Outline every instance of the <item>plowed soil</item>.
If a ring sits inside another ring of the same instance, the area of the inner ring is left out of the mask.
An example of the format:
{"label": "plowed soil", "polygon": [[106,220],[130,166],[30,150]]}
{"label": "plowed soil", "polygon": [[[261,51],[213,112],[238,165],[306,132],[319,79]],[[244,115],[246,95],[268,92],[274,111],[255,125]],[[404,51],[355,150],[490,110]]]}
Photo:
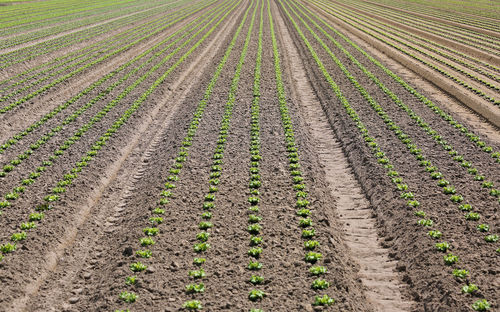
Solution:
{"label": "plowed soil", "polygon": [[[0,311],[187,311],[182,305],[189,300],[200,300],[204,311],[371,311],[471,311],[473,302],[487,298],[493,312],[499,310],[500,287],[499,242],[485,242],[485,234],[500,234],[499,201],[488,189],[382,90],[296,7],[310,9],[312,19],[322,26],[322,20],[345,35],[474,134],[495,152],[500,151],[500,130],[467,104],[478,100],[461,101],[434,82],[439,76],[421,77],[419,72],[399,61],[392,50],[380,48],[314,4],[306,1],[178,1],[169,11],[162,11],[143,22],[184,9],[207,6],[134,46],[54,86],[0,116],[0,174],[0,201],[11,204],[0,209],[0,245],[17,244],[14,252],[0,251]],[[493,184],[495,190],[500,182],[500,162],[440,116],[335,32],[323,28],[418,116]],[[304,262],[306,251],[297,205],[279,95],[279,82],[271,32],[275,32],[286,105],[290,114],[313,226],[322,257],[317,264],[328,270],[320,277],[330,283],[325,290],[314,289],[310,263]],[[463,197],[482,218],[478,221],[465,220],[464,214],[410,152],[337,65],[324,47],[328,48],[360,84]],[[301,36],[305,37],[345,97],[421,205],[418,209],[410,208],[344,108]],[[225,146],[210,228],[209,249],[201,254],[193,251],[205,202],[226,104],[235,95]],[[250,257],[249,211],[252,119],[251,107],[257,96],[259,103],[260,182],[258,211],[262,252],[259,258]],[[173,39],[100,85],[36,128],[16,137],[50,111],[170,35]],[[33,229],[20,230],[20,224],[25,223],[72,169],[81,168]],[[78,165],[98,141],[135,103],[140,105],[85,165]],[[203,100],[207,103],[190,145],[183,144],[196,111]],[[47,61],[42,55],[0,75],[4,79]],[[203,257],[206,276],[197,281],[188,275],[195,257]],[[260,97],[254,92],[261,20],[262,52]],[[147,227],[159,228],[154,245],[141,248],[140,241]],[[158,204],[169,176],[173,176],[173,195],[165,206]],[[418,226],[415,212],[421,208],[434,223],[433,227]],[[171,171],[184,145],[189,151],[178,175]],[[326,295],[336,300],[332,305],[315,306],[315,296]],[[154,226],[150,220],[158,206],[165,210],[162,223]],[[26,90],[0,103],[0,109],[37,89]],[[63,121],[101,94],[99,98],[70,123]],[[203,293],[187,293],[185,286],[202,281]],[[83,49],[82,43],[53,53],[55,57]],[[449,267],[442,260],[448,252],[458,256],[459,262]],[[249,301],[249,292],[257,288],[266,294],[261,300]],[[451,275],[453,269],[467,269],[471,274],[464,280]],[[123,301],[119,296],[124,291],[139,295],[134,303]],[[147,266],[144,272],[131,272],[130,264],[140,261]],[[446,254],[437,250],[435,244],[446,240],[451,246]],[[265,277],[261,286],[248,282],[253,273]],[[439,229],[444,236],[436,241],[427,234],[430,229]],[[153,252],[151,258],[140,258],[135,251],[148,248]],[[208,98],[205,91],[219,68],[220,73]],[[480,289],[465,295],[461,288],[470,282]],[[249,271],[248,263],[257,260],[263,265],[260,271]],[[12,233],[27,232],[25,240],[12,242]],[[156,53],[154,58],[127,78],[123,77]],[[489,224],[489,233],[479,232],[476,228],[479,223]],[[234,45],[225,63],[221,63],[234,37]],[[138,276],[133,286],[125,283],[127,276]],[[129,28],[125,26],[105,35],[101,40]],[[306,20],[317,36],[311,33],[298,18]],[[178,38],[164,53],[157,52]],[[181,39],[190,22],[192,31]],[[248,50],[242,55],[248,33]],[[245,56],[240,71],[237,63]],[[21,183],[31,177],[33,184]],[[164,10],[165,0],[157,3]]]}

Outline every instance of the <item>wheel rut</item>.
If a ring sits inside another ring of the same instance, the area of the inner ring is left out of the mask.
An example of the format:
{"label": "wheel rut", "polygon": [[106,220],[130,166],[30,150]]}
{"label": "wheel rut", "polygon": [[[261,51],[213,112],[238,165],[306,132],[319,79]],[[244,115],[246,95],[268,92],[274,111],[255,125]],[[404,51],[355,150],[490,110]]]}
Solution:
{"label": "wheel rut", "polygon": [[325,176],[332,194],[336,199],[336,209],[340,220],[344,225],[345,243],[350,250],[351,256],[360,265],[359,275],[363,284],[366,288],[365,293],[367,299],[375,311],[410,311],[413,303],[403,298],[401,290],[406,286],[400,282],[396,267],[396,262],[389,259],[389,252],[379,244],[376,226],[369,203],[356,179],[344,154],[342,148],[329,124],[320,104],[309,83],[298,52],[281,17],[278,22],[286,54],[286,59],[289,63],[290,72],[293,88],[291,88],[292,96],[301,106],[302,114],[312,136],[316,142],[316,150],[320,160],[324,166]]}

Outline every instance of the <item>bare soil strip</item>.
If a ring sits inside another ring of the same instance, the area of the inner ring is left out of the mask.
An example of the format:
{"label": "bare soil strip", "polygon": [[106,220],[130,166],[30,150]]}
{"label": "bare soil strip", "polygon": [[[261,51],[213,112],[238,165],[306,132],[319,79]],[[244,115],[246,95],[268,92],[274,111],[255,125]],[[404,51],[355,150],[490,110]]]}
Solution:
{"label": "bare soil strip", "polygon": [[290,65],[291,72],[289,76],[295,86],[291,88],[293,96],[301,105],[301,111],[310,131],[316,142],[315,148],[326,173],[325,177],[328,183],[332,194],[336,199],[336,210],[343,224],[346,243],[355,261],[360,264],[360,277],[366,288],[365,292],[368,300],[376,311],[409,311],[413,303],[402,298],[400,288],[406,287],[400,282],[401,279],[396,272],[396,262],[389,259],[389,252],[380,245],[371,208],[351,170],[348,161],[345,157],[340,144],[337,140],[311,87],[308,82],[303,66],[293,42],[282,20],[280,18],[280,27],[286,50],[287,59]]}

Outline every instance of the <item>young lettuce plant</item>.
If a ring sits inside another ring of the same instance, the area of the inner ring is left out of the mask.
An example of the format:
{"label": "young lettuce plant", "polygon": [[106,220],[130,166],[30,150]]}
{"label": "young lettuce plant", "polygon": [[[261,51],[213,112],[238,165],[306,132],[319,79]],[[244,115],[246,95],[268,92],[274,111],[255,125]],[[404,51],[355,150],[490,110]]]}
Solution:
{"label": "young lettuce plant", "polygon": [[259,290],[251,290],[248,297],[251,301],[255,301],[263,299],[266,295],[263,291]]}
{"label": "young lettuce plant", "polygon": [[335,301],[334,299],[325,294],[326,295],[320,296],[315,296],[315,300],[313,304],[315,306],[328,306],[332,305]]}
{"label": "young lettuce plant", "polygon": [[188,309],[186,310],[191,310],[196,311],[204,309],[200,301],[196,300],[189,300],[191,301],[187,301],[183,304],[183,308]]}

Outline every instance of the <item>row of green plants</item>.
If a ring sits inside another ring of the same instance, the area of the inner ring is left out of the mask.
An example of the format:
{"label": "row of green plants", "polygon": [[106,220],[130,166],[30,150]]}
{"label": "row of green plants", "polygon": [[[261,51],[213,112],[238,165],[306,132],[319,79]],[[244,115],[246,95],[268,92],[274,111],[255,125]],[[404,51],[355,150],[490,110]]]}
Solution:
{"label": "row of green plants", "polygon": [[[74,121],[84,112],[91,107],[118,86],[125,82],[140,70],[160,56],[165,54],[165,52],[187,36],[206,22],[212,13],[207,11],[207,15],[201,15],[190,23],[186,25],[157,44],[132,60],[131,61],[137,60],[150,53],[166,43],[179,34],[182,34],[178,38],[167,45],[155,53],[148,59],[139,66],[129,72],[124,76],[104,90],[87,103],[65,119],[58,125],[53,128],[47,133],[41,136],[41,138],[33,144],[27,150],[20,154],[14,159],[10,160],[8,164],[4,166],[2,171],[0,171],[0,177],[5,177],[24,161],[34,154],[36,150],[42,146],[58,133],[64,130],[64,127]],[[96,117],[105,116],[119,101],[112,101],[94,116],[91,121],[77,131],[79,137],[74,136],[68,139],[75,141],[75,142],[83,137],[86,131],[82,132],[82,129],[90,129],[95,123],[99,122],[102,118],[95,119]],[[141,82],[154,71],[150,71],[143,78],[138,80],[133,84],[129,86],[129,90],[119,96],[121,100],[132,90]],[[202,18],[205,18],[201,21],[198,21]]]}
{"label": "row of green plants", "polygon": [[[154,25],[151,21],[120,33],[120,34],[96,43],[72,53],[72,57],[65,56],[60,58],[61,62],[53,60],[51,63],[55,64],[23,79],[17,81],[3,88],[0,93],[11,92],[0,97],[0,102],[4,102],[13,96],[36,86],[51,78],[77,66],[102,54],[111,51],[127,42],[141,37],[151,30],[155,27],[161,27],[158,25]],[[161,21],[169,21],[177,15],[181,15],[180,11],[156,20],[156,22]],[[188,13],[185,17],[191,16]],[[30,79],[32,83],[27,83]],[[18,86],[21,86],[17,89],[14,89]]]}
{"label": "row of green plants", "polygon": [[0,114],[4,114],[16,107],[26,102],[36,96],[44,92],[78,74],[88,69],[97,64],[101,63],[106,60],[134,46],[159,33],[169,27],[167,24],[140,38],[129,43],[110,53],[106,54],[91,62],[86,64],[71,72],[34,91],[18,100],[0,109]]}
{"label": "row of green plants", "polygon": [[[93,40],[99,36],[113,30],[138,21],[147,19],[158,13],[154,11],[152,12],[146,12],[124,17],[107,23],[79,31],[53,39],[48,40],[32,45],[31,45],[0,55],[0,69],[1,69],[34,59],[39,56],[54,52],[63,48],[89,40]],[[28,69],[19,75],[24,75],[34,70],[45,67],[68,57],[80,51],[78,51],[64,55],[44,64],[32,67]],[[8,79],[1,82],[1,84],[11,80]],[[92,47],[93,43],[87,46],[87,48]],[[173,4],[172,9],[177,8]],[[16,78],[18,75],[12,77]]]}
{"label": "row of green plants", "polygon": [[68,14],[80,12],[87,10],[94,5],[96,9],[99,7],[103,8],[112,5],[117,2],[111,1],[106,1],[101,3],[96,2],[92,3],[82,3],[81,5],[77,5],[68,9],[66,2],[59,10],[52,11],[51,9],[39,11],[40,6],[38,5],[31,6],[23,12],[14,13],[10,10],[5,10],[7,16],[3,17],[2,22],[0,22],[0,26],[3,28],[7,28],[23,24],[36,22],[41,21],[55,17],[68,15]]}
{"label": "row of green plants", "polygon": [[[465,218],[468,220],[473,220],[480,217],[479,213],[473,212],[470,204],[465,204],[461,203],[464,199],[463,195],[458,194],[456,190],[439,170],[439,168],[431,163],[424,155],[418,145],[412,142],[411,137],[405,133],[397,123],[393,121],[383,109],[359,83],[355,78],[319,37],[315,33],[312,29],[301,17],[297,15],[311,33],[325,50],[354,86],[366,100],[386,125],[407,148],[425,170],[425,172],[429,173],[431,178],[437,181],[437,186],[442,188],[442,193],[451,195],[450,199],[461,206],[457,207],[463,211],[467,211]],[[349,57],[350,61],[355,64],[401,108],[405,110],[413,120],[417,122],[418,126],[422,127],[434,140],[440,144],[453,160],[460,162],[462,167],[472,176],[474,181],[479,181],[489,194],[495,197],[500,197],[500,191],[493,189],[493,182],[484,181],[484,176],[479,173],[477,169],[473,167],[471,162],[464,160],[464,157],[456,151],[435,131],[407,106],[391,91],[386,86],[382,84],[374,74],[370,72],[361,64],[332,37],[321,28],[310,16],[306,14],[295,4],[293,5],[305,16],[327,37],[345,54]],[[490,243],[491,235],[486,235],[485,240]],[[406,199],[412,199],[410,194],[406,194]],[[483,229],[487,227],[489,229],[488,225],[482,224]],[[468,206],[467,210],[463,208]],[[474,218],[470,217],[474,214]]]}
{"label": "row of green plants", "polygon": [[[372,18],[366,16],[360,17],[358,13],[355,18],[363,21],[366,25],[370,25],[370,29],[374,30],[378,33],[395,41],[434,60],[458,72],[495,91],[500,91],[499,87],[453,64],[446,60],[449,59],[469,66],[475,68],[475,67],[459,59],[423,44],[415,42],[414,40],[406,37],[405,40],[411,42],[408,43],[400,39],[401,35],[391,29],[395,29],[389,25],[379,22]],[[410,43],[416,44],[422,46],[426,49],[438,54],[445,55],[445,59],[442,59],[423,50],[411,44]],[[353,16],[348,12],[342,11],[345,16],[349,16],[352,20]],[[498,79],[498,76],[493,75],[494,79]],[[383,25],[381,27],[377,24]]]}
{"label": "row of green plants", "polygon": [[[474,42],[476,46],[487,46],[493,49],[498,49],[498,39],[487,35],[476,32],[472,30],[451,25],[442,24],[435,21],[427,21],[419,17],[415,17],[406,13],[396,12],[394,11],[390,12],[386,9],[382,8],[375,8],[371,7],[368,12],[374,12],[387,18],[388,17],[401,23],[420,30],[441,36],[445,35],[446,38],[456,40],[457,36],[464,42]],[[359,8],[365,7],[365,9],[368,7],[359,4],[355,6]]]}
{"label": "row of green plants", "polygon": [[[0,155],[8,149],[16,144],[33,131],[41,126],[84,96],[100,86],[104,83],[120,73],[136,62],[155,50],[174,36],[182,32],[183,31],[178,31],[169,37],[145,51],[109,73],[93,83],[88,87],[77,94],[67,101],[61,104],[25,129],[7,140],[0,147]],[[63,121],[64,122],[44,135],[52,136],[52,132],[57,132],[61,130],[59,126],[68,124],[99,100],[109,93],[124,80],[121,78],[119,82],[115,82],[113,85],[102,91],[94,98],[81,107]],[[191,24],[196,22],[200,18],[197,18],[181,29],[184,30],[188,28]],[[183,17],[170,22],[170,26],[184,18]],[[24,153],[30,155],[32,148]],[[193,14],[204,8],[202,8],[192,12]],[[155,57],[159,56],[157,52],[154,56]],[[3,175],[0,171],[0,177]]]}
{"label": "row of green plants", "polygon": [[[213,216],[213,212],[216,208],[216,196],[219,190],[218,186],[221,178],[224,155],[225,148],[231,125],[231,121],[232,115],[240,80],[241,73],[247,53],[258,7],[258,3],[252,3],[248,8],[245,14],[244,21],[252,5],[254,7],[249,27],[236,69],[232,80],[228,97],[225,106],[224,114],[221,121],[216,147],[213,153],[211,171],[209,175],[209,189],[206,195],[202,206],[201,221],[198,226],[201,232],[196,235],[196,242],[193,247],[194,251],[198,254],[202,254],[210,248],[209,239],[211,233],[208,231],[215,226],[210,220]],[[197,256],[192,260],[196,269],[188,271],[188,276],[193,279],[191,284],[186,285],[186,291],[192,298],[196,298],[196,293],[203,292],[204,284],[200,281],[207,276],[203,266],[205,262],[205,257],[201,258]],[[193,311],[198,311],[203,309],[203,305],[201,301],[196,299],[190,299],[183,303],[182,308]],[[260,291],[250,291],[249,298],[252,300],[259,300],[263,298],[264,294]],[[262,248],[251,248],[248,252],[250,256],[258,257],[262,251]],[[201,292],[196,290],[201,288]]]}
{"label": "row of green plants", "polygon": [[[428,107],[431,111],[449,124],[459,135],[464,136],[473,143],[478,150],[488,154],[500,164],[500,151],[496,151],[475,133],[457,121],[449,114],[443,110],[437,105],[415,89],[405,81],[374,58],[352,41],[344,35],[336,30],[325,21],[323,19],[319,19],[320,22],[327,27],[362,54],[371,62],[382,70],[397,83],[399,84],[424,105]],[[331,13],[325,6],[319,6],[324,10]],[[312,15],[311,11],[302,6],[305,9]]]}
{"label": "row of green plants", "polygon": [[[4,54],[0,57],[3,61],[0,61],[0,68],[5,68],[14,64],[30,60],[38,56],[54,51],[48,48],[48,44],[52,43],[53,49],[57,49],[81,42],[88,39],[95,38],[107,32],[113,31],[125,25],[144,20],[154,15],[153,11],[148,14],[142,13],[129,16],[83,31],[76,33],[62,41],[47,41],[37,45],[33,45],[28,49],[19,49],[8,54]],[[92,49],[100,45],[101,41],[95,40],[94,43],[87,45],[83,48],[63,55],[52,60],[29,68],[18,74],[10,76],[4,80],[0,81],[0,85],[5,85],[12,81],[25,76],[33,72],[53,65],[73,57],[86,51]],[[143,23],[130,29],[130,31],[136,30],[145,25],[155,21],[155,20],[149,22]],[[110,38],[117,38],[126,32],[122,32]],[[1,91],[3,92],[6,90],[6,86]],[[7,55],[11,56],[5,59]]]}
{"label": "row of green plants", "polygon": [[[317,234],[313,222],[313,211],[307,198],[308,195],[306,183],[301,170],[299,151],[295,139],[295,134],[287,103],[287,97],[282,76],[281,63],[271,10],[268,0],[268,13],[269,17],[273,50],[274,64],[277,94],[279,105],[282,126],[284,131],[285,146],[288,154],[289,170],[290,176],[295,194],[295,205],[299,231],[303,240],[304,254],[303,260],[307,265],[310,277],[312,280],[310,287],[318,293],[325,291],[330,287],[330,282],[321,277],[327,273],[327,267],[320,265],[324,255],[320,252],[320,243],[316,238]],[[336,301],[327,294],[323,293],[323,295],[315,295],[313,303],[314,306],[330,306]]]}
{"label": "row of green plants", "polygon": [[[250,248],[247,252],[250,259],[247,268],[251,273],[248,282],[252,285],[247,298],[252,302],[256,302],[262,300],[267,294],[258,286],[265,283],[265,279],[262,273],[263,265],[259,260],[264,250],[263,247],[264,241],[262,235],[262,226],[258,223],[263,219],[259,214],[260,192],[259,190],[262,184],[260,173],[260,165],[262,158],[260,151],[260,103],[261,93],[260,89],[261,83],[262,52],[264,12],[264,4],[262,0],[260,3],[260,13],[258,39],[256,62],[254,71],[253,96],[251,107],[250,132],[250,147],[249,190],[248,202],[250,206],[248,209],[248,223],[247,230],[250,236],[249,243]],[[263,310],[258,308],[252,308],[249,312],[263,312]]]}
{"label": "row of green plants", "polygon": [[[52,14],[58,11],[62,11],[69,5],[71,5],[71,0],[63,0],[55,2],[45,2],[37,3],[27,2],[19,3],[19,5],[13,6],[8,6],[4,7],[0,13],[0,16],[8,16],[12,18],[5,20],[7,21],[15,20],[11,17],[17,17],[24,16],[31,17],[35,16],[49,14],[46,12],[50,11]],[[80,7],[91,6],[98,1],[92,0],[85,3],[84,5],[80,4],[75,4],[75,9]],[[2,2],[9,2],[9,0],[5,0]],[[9,26],[5,28],[13,27]]]}
{"label": "row of green plants", "polygon": [[[434,4],[442,3],[443,7],[436,9],[436,7],[430,7],[426,5],[420,5],[423,3],[397,2],[390,0],[376,0],[390,6],[392,10],[403,9],[409,12],[413,12],[415,14],[423,14],[441,19],[443,23],[449,24],[454,22],[462,24],[473,25],[480,28],[492,30],[498,30],[498,24],[491,20],[483,18],[477,15],[463,14],[464,13],[471,13],[470,10],[474,8],[467,6],[461,7],[455,6],[453,12],[451,12],[445,8],[451,3],[444,1],[438,2],[434,2]],[[493,11],[492,16],[496,13]],[[457,12],[458,8],[461,12]],[[341,0],[344,2],[347,0]],[[352,0],[348,2],[352,2]]]}
{"label": "row of green plants", "polygon": [[[33,220],[32,214],[44,212],[48,211],[54,208],[53,204],[61,199],[64,194],[78,176],[82,170],[90,164],[98,155],[112,137],[133,115],[165,79],[191,55],[210,35],[230,12],[228,12],[216,23],[188,50],[171,66],[158,78],[154,82],[143,94],[136,99],[133,103],[112,125],[101,137],[93,143],[91,148],[83,154],[82,158],[76,162],[75,166],[64,175],[62,180],[58,181],[57,183],[44,197],[45,204],[35,207],[36,211],[29,215],[28,220],[20,225],[21,230],[26,231],[37,227],[36,221],[42,221],[43,215],[36,218],[38,220]],[[16,250],[16,243],[7,243],[0,246],[0,249],[4,255],[12,252]],[[195,37],[210,25],[206,23],[191,39]],[[183,47],[178,47],[175,51],[171,52],[166,58],[170,58]],[[46,167],[39,167],[36,172],[38,175],[42,172],[46,170]],[[57,151],[49,159],[55,160],[59,157]],[[29,179],[30,185],[37,176],[33,176]],[[25,190],[21,185],[21,189],[16,190],[21,193]],[[0,202],[0,209],[3,203],[7,203],[8,207],[9,201]],[[26,233],[21,235],[26,239]]]}
{"label": "row of green plants", "polygon": [[[442,56],[446,59],[449,59],[466,67],[480,74],[487,76],[496,81],[500,81],[500,76],[497,75],[484,70],[465,60],[469,60],[476,63],[480,63],[481,65],[500,72],[500,69],[495,66],[472,57],[464,53],[452,49],[438,43],[402,29],[396,29],[391,25],[375,19],[365,15],[364,14],[363,19],[372,26],[381,25],[380,28],[385,29],[386,32],[404,39],[425,49],[429,50]],[[442,51],[444,50],[452,53],[452,54]],[[453,56],[458,55],[459,57]]]}
{"label": "row of green plants", "polygon": [[[286,15],[291,22],[314,59],[319,69],[330,86],[335,96],[339,99],[347,114],[360,132],[362,138],[366,145],[370,148],[372,153],[377,159],[378,164],[384,167],[392,182],[401,193],[401,197],[405,200],[408,207],[415,210],[415,216],[419,218],[417,224],[428,229],[434,226],[434,222],[422,209],[416,198],[418,194],[411,192],[408,185],[395,169],[392,163],[378,144],[375,138],[371,136],[355,110],[350,104],[323,64],[316,52],[295,21],[285,6],[280,2]],[[442,242],[435,245],[437,251],[448,253],[443,256],[443,263],[448,266],[456,266],[460,260],[457,255],[448,252],[450,248],[450,244],[446,242]],[[452,273],[455,277],[466,281],[467,290],[478,289],[476,285],[472,284],[468,278],[469,272],[463,269],[458,268],[454,268]],[[477,311],[483,311],[489,308],[489,303],[484,300],[478,300],[472,304],[472,308]],[[440,230],[434,229],[427,233],[430,238],[435,239],[441,238],[443,234]],[[298,14],[290,6],[290,10],[300,19],[304,22]],[[413,195],[408,197],[408,192]]]}
{"label": "row of green plants", "polygon": [[[154,15],[152,12],[140,12],[135,15],[125,16],[109,22],[105,22],[99,25],[76,31],[72,33],[64,35],[51,39],[32,44],[25,45],[24,47],[19,48],[15,48],[10,52],[4,53],[0,56],[0,60],[2,64],[6,62],[6,60],[11,59],[11,61],[15,57],[19,58],[22,56],[32,52],[32,50],[37,50],[43,47],[47,48],[53,45],[58,44],[62,44],[66,42],[72,43],[74,40],[84,36],[101,34],[107,28],[114,28],[119,25],[124,26],[126,21],[133,21],[137,20],[135,16],[144,16],[144,18],[150,17]],[[172,6],[173,9],[178,6]]]}
{"label": "row of green plants", "polygon": [[[392,36],[381,30],[375,28],[362,21],[357,15],[354,22],[351,20],[355,18],[347,16],[335,9],[331,8],[331,11],[336,13],[335,16],[348,24],[386,44],[405,54],[423,64],[442,75],[450,79],[475,94],[496,105],[500,105],[500,100],[471,85],[465,81],[455,76],[451,73],[447,71],[402,47],[385,38],[389,38],[409,48],[417,51],[438,62],[446,65],[456,71],[460,72],[486,86],[495,90],[498,90],[499,88],[478,77],[459,68],[447,61],[440,59],[435,56],[425,52],[420,49],[402,41]],[[372,32],[367,29],[371,29],[375,32]],[[367,28],[360,27],[359,24]],[[374,33],[380,34],[380,36]]]}
{"label": "row of green plants", "polygon": [[[145,34],[138,31],[137,33],[124,36],[125,43],[118,39],[113,42],[110,42],[104,45],[104,50],[89,51],[83,55],[74,58],[62,63],[56,65],[32,77],[37,78],[28,83],[25,79],[15,83],[13,85],[9,86],[7,90],[9,93],[0,96],[0,103],[6,101],[19,94],[27,91],[49,80],[73,69],[97,58],[101,55],[114,50],[133,40],[142,38]],[[151,31],[148,27],[144,32]],[[43,77],[37,77],[43,73]],[[15,88],[20,84],[22,84],[19,88]],[[71,62],[75,60],[77,62]]]}
{"label": "row of green plants", "polygon": [[[46,19],[36,22],[29,22],[29,18],[25,19],[26,23],[17,26],[5,27],[0,30],[0,36],[6,36],[15,34],[20,33],[24,33],[34,29],[41,29],[42,27],[54,25],[57,23],[62,23],[69,22],[74,19],[78,19],[97,14],[101,14],[100,9],[93,9],[90,5],[87,10],[88,11],[76,13],[71,13],[65,16],[61,16],[56,18],[50,19]],[[2,19],[6,20],[9,18],[13,19],[16,18],[16,14],[12,12],[8,13],[8,12],[3,11],[1,15]]]}
{"label": "row of green plants", "polygon": [[[213,92],[219,77],[230,56],[232,51],[236,45],[236,41],[246,20],[250,7],[249,7],[224,54],[223,58],[219,63],[214,74],[211,79],[200,102],[195,110],[186,135],[180,145],[179,151],[173,165],[169,170],[169,175],[160,194],[157,206],[151,210],[151,216],[149,220],[154,227],[159,228],[163,220],[162,216],[175,193],[176,184],[180,179],[180,174],[189,156],[189,150],[205,111],[208,102]],[[119,294],[119,298],[126,303],[132,303],[138,300],[138,295],[134,290],[138,280],[138,267],[147,267],[147,265],[141,262],[133,262],[130,267],[134,275],[125,277],[126,289]],[[142,261],[153,256],[152,246],[155,244],[153,237],[147,236],[139,239],[140,248],[136,252],[136,257],[144,259]],[[195,245],[194,248],[200,253],[209,248],[208,243],[203,239],[208,238],[208,235],[200,233],[199,238],[200,244],[207,243],[203,245]],[[186,292],[204,292],[204,284],[193,285],[186,288]],[[193,259],[193,263],[197,266],[203,265],[207,259],[201,257]],[[218,184],[218,178],[213,178],[211,184],[216,188]],[[224,16],[224,19],[241,1],[233,6]],[[156,236],[160,232],[146,228],[142,232],[157,232]],[[193,273],[191,275],[201,276],[204,272],[199,269],[197,274]],[[198,302],[194,302],[190,305],[197,306],[202,304]],[[207,208],[213,205],[208,204]],[[206,216],[212,216],[207,213]]]}
{"label": "row of green plants", "polygon": [[135,6],[126,6],[122,3],[116,3],[114,10],[108,13],[102,11],[87,18],[76,20],[73,18],[69,18],[71,22],[57,25],[51,27],[16,35],[7,39],[0,40],[0,48],[4,49],[27,43],[31,41],[37,40],[63,32],[70,31],[79,28],[88,26],[125,15],[149,8],[155,8],[156,4],[152,4],[148,3],[139,8]]}

